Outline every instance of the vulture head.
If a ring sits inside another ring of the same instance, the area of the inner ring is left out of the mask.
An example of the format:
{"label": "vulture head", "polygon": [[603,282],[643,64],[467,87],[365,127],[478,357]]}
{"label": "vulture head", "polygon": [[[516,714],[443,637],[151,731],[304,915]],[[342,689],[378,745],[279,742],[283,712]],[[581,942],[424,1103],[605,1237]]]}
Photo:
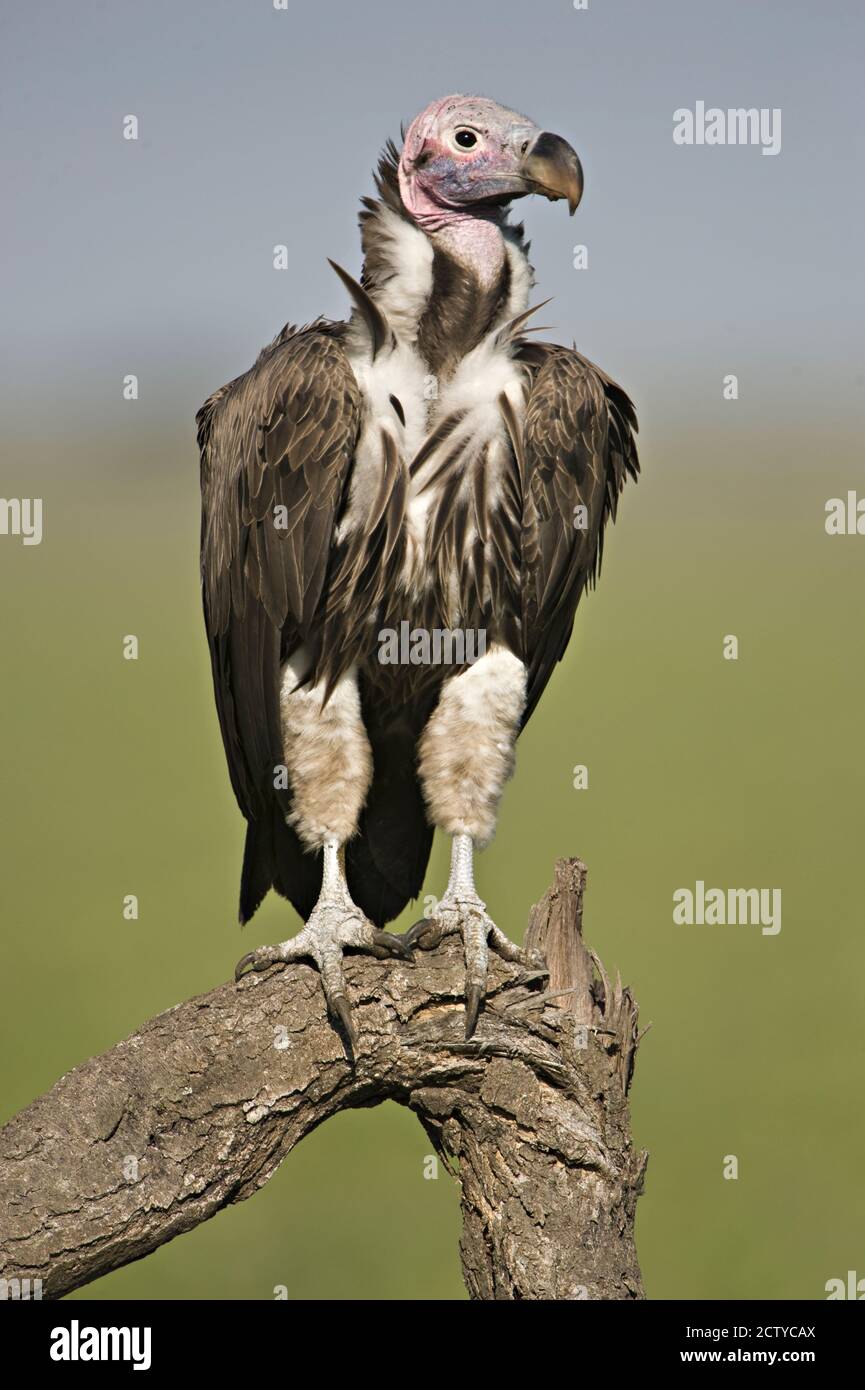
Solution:
{"label": "vulture head", "polygon": [[552,200],[567,199],[571,215],[581,199],[583,184],[582,169],[576,152],[563,138],[542,129],[523,116],[486,98],[453,94],[433,103],[413,120],[407,132],[399,164],[400,188],[405,205],[412,214],[428,217],[436,215],[445,221],[476,210],[501,208],[515,198],[537,193]]}

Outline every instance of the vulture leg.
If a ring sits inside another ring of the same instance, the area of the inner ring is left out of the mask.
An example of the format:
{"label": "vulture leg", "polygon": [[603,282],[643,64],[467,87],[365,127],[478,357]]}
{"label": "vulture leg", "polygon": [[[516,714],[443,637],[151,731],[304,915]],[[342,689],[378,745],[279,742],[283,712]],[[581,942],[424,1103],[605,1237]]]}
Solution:
{"label": "vulture leg", "polygon": [[543,961],[529,961],[522,949],[494,924],[475,888],[473,866],[475,848],[491,841],[504,784],[514,769],[514,747],[525,702],[525,666],[506,648],[493,648],[467,670],[448,679],[420,741],[419,774],[432,821],[453,837],[450,878],[444,895],[429,918],[421,920],[406,934],[409,944],[432,950],[445,935],[459,932],[464,942],[466,965],[466,1038],[472,1037],[485,993],[489,946],[508,960],[542,966]]}
{"label": "vulture leg", "polygon": [[261,947],[243,957],[236,966],[235,979],[240,980],[247,967],[259,972],[271,966],[306,959],[314,960],[319,969],[329,1010],[342,1024],[351,1046],[352,1052],[356,1051],[357,1039],[347,995],[342,959],[344,948],[368,951],[380,958],[396,956],[412,960],[411,946],[405,938],[374,928],[350,897],[345,877],[344,850],[335,839],[328,839],[323,846],[323,875],[320,896],[304,927],[297,936],[274,946]]}
{"label": "vulture leg", "polygon": [[304,684],[309,667],[309,658],[302,647],[284,666],[280,702],[284,754],[292,795],[292,810],[287,817],[309,852],[322,851],[323,869],[320,896],[299,935],[274,946],[264,946],[241,958],[234,976],[239,979],[247,967],[262,971],[272,965],[311,958],[318,965],[330,1014],[341,1021],[352,1049],[356,1051],[356,1037],[347,996],[342,959],[344,948],[368,951],[379,957],[396,956],[411,960],[411,951],[404,938],[376,929],[350,897],[345,874],[345,842],[355,833],[372,777],[372,753],[362,720],[356,674],[351,669],[336,684],[328,700],[321,685]]}
{"label": "vulture leg", "polygon": [[524,950],[505,935],[486,913],[486,905],[480,898],[474,886],[473,867],[474,848],[471,837],[464,834],[453,835],[450,878],[445,892],[430,918],[422,919],[410,929],[405,938],[410,947],[417,946],[424,950],[434,949],[444,936],[459,933],[463,937],[466,965],[465,998],[466,1015],[465,1036],[471,1038],[475,1030],[480,1006],[485,996],[489,945],[505,959],[525,964],[527,960]]}

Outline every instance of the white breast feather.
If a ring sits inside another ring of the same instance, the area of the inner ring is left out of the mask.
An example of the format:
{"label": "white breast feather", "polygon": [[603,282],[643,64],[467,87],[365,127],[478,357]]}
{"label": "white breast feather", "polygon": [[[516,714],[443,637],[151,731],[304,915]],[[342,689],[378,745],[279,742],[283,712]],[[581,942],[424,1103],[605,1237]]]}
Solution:
{"label": "white breast feather", "polygon": [[[432,455],[412,483],[406,520],[409,536],[407,584],[413,588],[424,579],[424,546],[428,511],[437,501],[437,485],[422,491],[425,482],[454,448],[459,447],[465,456],[458,464],[470,482],[472,463],[489,444],[487,482],[490,505],[497,500],[501,471],[508,457],[509,445],[498,399],[505,392],[521,422],[524,405],[523,375],[508,346],[495,341],[502,324],[526,308],[533,275],[524,253],[509,237],[505,243],[511,267],[511,292],[501,320],[461,362],[450,380],[438,384],[416,348],[417,328],[431,293],[433,252],[429,238],[389,210],[384,210],[380,223],[393,243],[393,262],[400,269],[374,296],[397,338],[396,347],[385,346],[373,361],[366,329],[355,322],[349,345],[349,359],[364,399],[364,423],[355,458],[349,502],[339,536],[363,524],[376,495],[383,465],[382,428],[393,438],[406,469],[434,426],[452,413],[463,413],[463,421]],[[391,395],[398,399],[406,419],[404,427],[391,403]]]}

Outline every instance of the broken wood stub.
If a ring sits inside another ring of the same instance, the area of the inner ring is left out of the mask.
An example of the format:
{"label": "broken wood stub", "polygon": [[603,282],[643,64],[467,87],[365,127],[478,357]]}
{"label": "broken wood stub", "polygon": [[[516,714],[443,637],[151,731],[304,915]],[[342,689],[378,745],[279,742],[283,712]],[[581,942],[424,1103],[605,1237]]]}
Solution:
{"label": "broken wood stub", "polygon": [[447,1165],[459,1174],[462,1190],[463,1231],[460,1246],[465,1281],[473,1299],[636,1299],[644,1296],[634,1243],[635,1210],[648,1158],[632,1149],[627,1098],[638,1040],[637,1006],[618,976],[612,987],[602,964],[582,940],[582,914],[587,871],[580,859],[557,860],[554,883],[531,913],[525,943],[545,953],[550,975],[538,991],[534,979],[503,1001],[502,1016],[520,1026],[471,1044],[451,1044],[466,1054],[486,1058],[482,1073],[463,1077],[459,1086],[418,1091],[411,1100]]}

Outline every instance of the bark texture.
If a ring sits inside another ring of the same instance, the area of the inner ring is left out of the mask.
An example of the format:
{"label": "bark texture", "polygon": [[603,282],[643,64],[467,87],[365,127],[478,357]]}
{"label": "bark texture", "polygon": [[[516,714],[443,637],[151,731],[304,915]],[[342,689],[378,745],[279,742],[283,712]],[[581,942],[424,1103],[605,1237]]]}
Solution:
{"label": "bark texture", "polygon": [[531,914],[527,940],[546,953],[550,978],[491,957],[488,999],[473,1040],[464,1041],[462,951],[454,937],[410,964],[355,955],[346,963],[359,1044],[354,1066],[327,1016],[316,970],[297,964],[228,984],[166,1011],[106,1053],[72,1070],[0,1130],[0,1280],[42,1280],[42,1297],[56,1298],[157,1248],[263,1186],[289,1151],[310,1131],[339,1110],[394,1099],[415,1111],[462,1191],[462,1260],[467,1289],[475,1299],[629,1299],[643,1296],[633,1237],[634,1214],[647,1159],[631,1145],[627,1099],[637,1041],[637,1008],[628,990],[611,982],[580,936],[585,867],[575,859],[558,861],[554,884]]}

